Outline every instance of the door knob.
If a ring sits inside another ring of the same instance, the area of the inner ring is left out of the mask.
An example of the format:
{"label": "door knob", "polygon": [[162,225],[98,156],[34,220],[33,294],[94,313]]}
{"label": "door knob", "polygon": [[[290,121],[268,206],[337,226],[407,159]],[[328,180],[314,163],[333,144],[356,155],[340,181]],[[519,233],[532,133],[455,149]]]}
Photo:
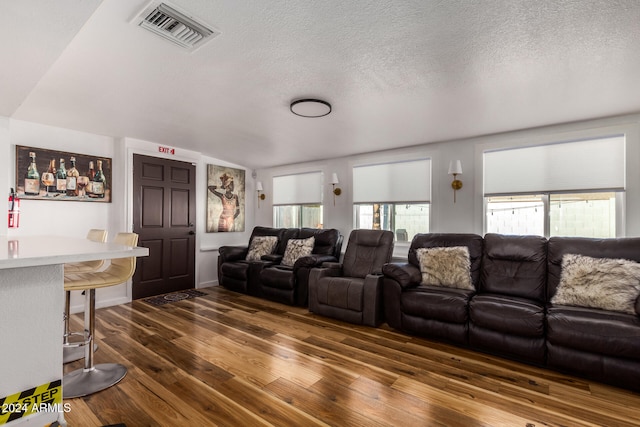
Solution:
{"label": "door knob", "polygon": [[196,233],[192,230],[191,230],[187,233],[190,235],[194,235]]}

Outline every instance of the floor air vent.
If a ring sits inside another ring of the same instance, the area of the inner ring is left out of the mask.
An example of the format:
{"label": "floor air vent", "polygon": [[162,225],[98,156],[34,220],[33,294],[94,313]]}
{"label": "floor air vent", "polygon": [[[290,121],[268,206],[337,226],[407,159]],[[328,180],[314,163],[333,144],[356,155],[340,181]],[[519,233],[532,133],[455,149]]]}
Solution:
{"label": "floor air vent", "polygon": [[146,9],[140,16],[139,26],[149,30],[178,45],[190,51],[194,50],[209,40],[220,34],[219,32],[210,28],[198,22],[164,3]]}

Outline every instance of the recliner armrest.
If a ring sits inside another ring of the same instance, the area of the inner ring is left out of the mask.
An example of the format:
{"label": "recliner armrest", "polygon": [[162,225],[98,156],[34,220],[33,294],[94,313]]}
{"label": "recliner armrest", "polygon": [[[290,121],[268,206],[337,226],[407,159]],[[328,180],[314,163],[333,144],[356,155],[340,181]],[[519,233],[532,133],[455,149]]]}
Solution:
{"label": "recliner armrest", "polygon": [[384,277],[381,273],[374,272],[365,276],[363,286],[363,311],[362,309],[363,324],[376,327],[384,321],[384,314],[382,301],[383,285]]}
{"label": "recliner armrest", "polygon": [[223,262],[232,262],[242,260],[246,258],[248,251],[248,246],[223,246],[218,249],[219,255],[222,258]]}
{"label": "recliner armrest", "polygon": [[318,280],[324,277],[337,277],[343,275],[343,271],[342,264],[338,262],[326,262],[322,264],[322,267],[318,267],[312,268],[310,274],[310,281],[312,280],[311,276],[313,276],[314,280]]}
{"label": "recliner armrest", "polygon": [[328,263],[337,261],[335,257],[331,255],[312,254],[312,255],[301,257],[295,262],[293,266],[294,270],[300,268],[310,268],[324,266],[324,263]]}
{"label": "recliner armrest", "polygon": [[374,273],[367,274],[364,279],[365,279],[365,283],[369,281],[369,282],[374,281],[378,281],[382,279],[384,277],[382,273],[372,272]]}
{"label": "recliner armrest", "polygon": [[341,262],[323,262],[321,265],[322,268],[332,269],[336,269],[341,271],[343,267]]}
{"label": "recliner armrest", "polygon": [[280,264],[283,258],[283,255],[277,254],[266,254],[268,255],[264,255],[261,257],[261,261],[266,261],[275,264]]}
{"label": "recliner armrest", "polygon": [[395,280],[403,289],[412,286],[416,286],[420,284],[422,280],[422,276],[420,270],[414,265],[407,263],[388,263],[383,266],[382,271],[385,277]]}

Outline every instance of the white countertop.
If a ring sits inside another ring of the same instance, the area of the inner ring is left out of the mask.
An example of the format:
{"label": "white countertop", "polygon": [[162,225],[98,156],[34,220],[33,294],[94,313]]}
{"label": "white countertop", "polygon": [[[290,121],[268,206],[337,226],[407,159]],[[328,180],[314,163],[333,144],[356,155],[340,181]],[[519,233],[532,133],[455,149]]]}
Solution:
{"label": "white countertop", "polygon": [[97,243],[84,238],[74,238],[58,236],[31,236],[13,237],[0,236],[0,269],[58,264],[105,259],[124,258],[134,256],[148,256],[148,248],[125,246],[113,243]]}

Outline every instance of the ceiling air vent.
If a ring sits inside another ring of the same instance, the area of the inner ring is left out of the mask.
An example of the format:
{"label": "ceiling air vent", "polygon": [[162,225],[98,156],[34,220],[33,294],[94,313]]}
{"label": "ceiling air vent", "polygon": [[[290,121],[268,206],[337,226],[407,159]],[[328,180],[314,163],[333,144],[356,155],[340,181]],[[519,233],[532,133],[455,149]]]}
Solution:
{"label": "ceiling air vent", "polygon": [[140,16],[139,26],[149,30],[178,45],[190,51],[192,51],[199,47],[207,41],[220,34],[219,32],[210,28],[188,16],[163,3],[156,5],[146,9]]}

